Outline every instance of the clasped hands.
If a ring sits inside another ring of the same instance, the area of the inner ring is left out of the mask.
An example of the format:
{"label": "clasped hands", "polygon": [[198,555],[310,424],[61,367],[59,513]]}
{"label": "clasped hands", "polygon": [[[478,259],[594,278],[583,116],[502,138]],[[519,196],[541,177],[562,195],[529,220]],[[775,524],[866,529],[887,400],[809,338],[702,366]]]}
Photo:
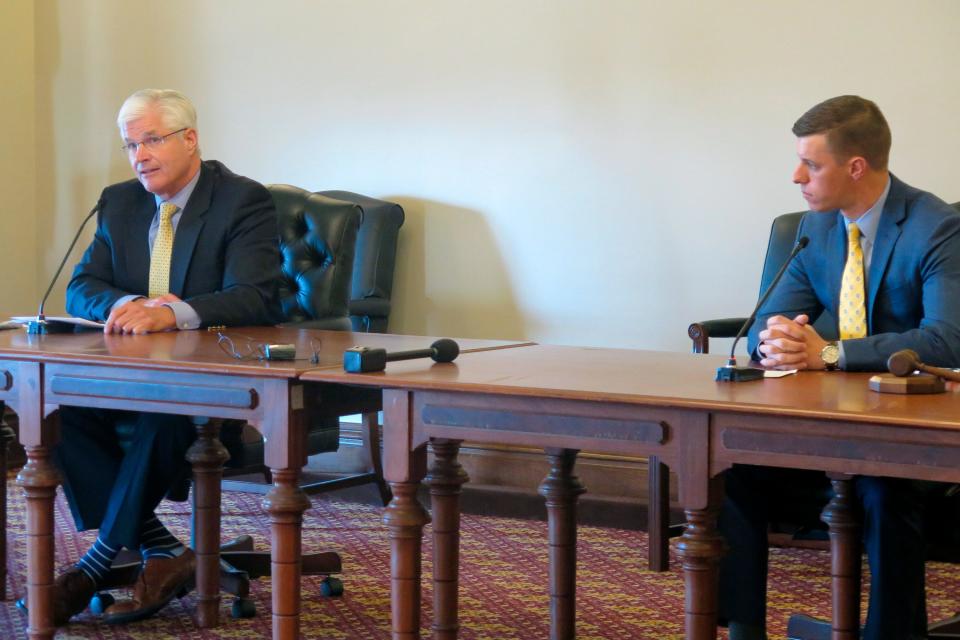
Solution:
{"label": "clasped hands", "polygon": [[137,298],[113,309],[106,321],[104,328],[104,333],[124,333],[143,334],[168,330],[176,328],[176,318],[173,311],[166,303],[181,301],[178,297],[169,293],[153,298]]}
{"label": "clasped hands", "polygon": [[782,370],[793,369],[824,369],[825,365],[819,354],[827,343],[809,323],[809,317],[805,314],[801,314],[792,319],[781,315],[771,316],[767,321],[767,327],[759,333],[760,343],[757,350],[761,356],[760,363],[767,368]]}

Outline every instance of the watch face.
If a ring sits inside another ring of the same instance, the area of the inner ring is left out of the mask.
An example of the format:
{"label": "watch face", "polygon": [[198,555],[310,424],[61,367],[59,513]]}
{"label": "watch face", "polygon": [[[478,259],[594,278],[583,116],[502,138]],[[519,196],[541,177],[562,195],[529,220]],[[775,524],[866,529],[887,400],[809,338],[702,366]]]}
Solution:
{"label": "watch face", "polygon": [[839,350],[838,346],[834,344],[831,344],[824,347],[821,352],[821,359],[828,364],[836,364],[839,359]]}

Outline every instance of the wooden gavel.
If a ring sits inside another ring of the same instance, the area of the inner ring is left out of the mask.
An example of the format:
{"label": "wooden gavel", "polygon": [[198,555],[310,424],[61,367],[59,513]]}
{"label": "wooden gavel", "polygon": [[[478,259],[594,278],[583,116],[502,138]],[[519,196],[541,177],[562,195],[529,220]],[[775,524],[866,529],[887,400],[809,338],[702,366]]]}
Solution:
{"label": "wooden gavel", "polygon": [[915,351],[908,349],[895,352],[888,358],[887,363],[888,371],[898,377],[904,377],[912,375],[916,371],[921,371],[951,381],[960,382],[960,373],[950,369],[930,366],[921,362],[918,355]]}

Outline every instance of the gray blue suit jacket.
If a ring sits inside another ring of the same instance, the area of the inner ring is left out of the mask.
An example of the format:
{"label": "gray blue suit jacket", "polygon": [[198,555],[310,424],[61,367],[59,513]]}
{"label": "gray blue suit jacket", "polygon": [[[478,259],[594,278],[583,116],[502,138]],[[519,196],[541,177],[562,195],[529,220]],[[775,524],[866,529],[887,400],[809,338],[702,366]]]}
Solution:
{"label": "gray blue suit jacket", "polygon": [[[887,358],[895,351],[908,348],[916,351],[923,362],[939,366],[960,366],[960,215],[951,206],[929,193],[913,188],[891,175],[891,187],[879,222],[868,275],[867,309],[868,337],[843,341],[847,370],[885,371]],[[815,320],[825,308],[838,318],[839,293],[847,249],[846,235],[841,212],[808,212],[801,222],[797,237],[808,236],[810,243],[793,261],[776,289],[760,311],[749,333],[748,350],[756,358],[759,334],[770,316],[780,314],[790,317],[803,313]]]}
{"label": "gray blue suit jacket", "polygon": [[[192,306],[201,319],[201,326],[268,324],[277,320],[278,307],[276,291],[280,276],[279,234],[276,213],[271,195],[263,185],[233,173],[218,161],[203,161],[199,180],[182,214],[176,231],[171,262],[170,291]],[[150,258],[148,231],[157,208],[155,198],[135,179],[107,187],[102,193],[95,237],[75,269],[67,290],[67,311],[75,316],[101,321],[107,318],[114,303],[129,294],[147,296]]]}

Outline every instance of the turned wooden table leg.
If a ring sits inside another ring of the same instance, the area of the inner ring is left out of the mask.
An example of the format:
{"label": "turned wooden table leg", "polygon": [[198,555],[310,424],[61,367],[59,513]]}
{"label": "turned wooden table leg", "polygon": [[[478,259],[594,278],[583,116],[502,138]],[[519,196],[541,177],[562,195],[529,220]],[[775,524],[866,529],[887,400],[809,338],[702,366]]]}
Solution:
{"label": "turned wooden table leg", "polygon": [[54,634],[52,593],[54,580],[55,547],[54,542],[54,502],[57,486],[60,482],[59,472],[51,459],[51,447],[34,446],[26,445],[27,463],[19,473],[16,482],[25,491],[27,514],[27,600],[29,608],[27,635],[32,640],[52,638]]}
{"label": "turned wooden table leg", "polygon": [[715,477],[710,482],[708,507],[704,509],[685,509],[687,521],[685,531],[678,545],[678,551],[682,559],[685,585],[685,627],[687,640],[715,640],[717,633],[719,563],[726,543],[716,529],[722,490],[722,480]]}
{"label": "turned wooden table leg", "polygon": [[454,640],[458,634],[458,598],[460,495],[462,486],[469,478],[457,459],[461,441],[432,439],[430,447],[434,455],[434,463],[425,479],[430,488],[434,524],[433,525],[434,555],[433,560],[434,606],[433,639],[438,640]]}
{"label": "turned wooden table leg", "polygon": [[585,490],[577,477],[572,474],[578,451],[570,449],[547,449],[546,453],[550,464],[550,471],[539,487],[539,492],[545,499],[548,516],[549,544],[549,576],[550,588],[551,640],[566,640],[575,638],[576,598],[576,539],[577,535],[576,504],[578,498]]}
{"label": "turned wooden table leg", "polygon": [[211,628],[217,626],[220,602],[220,577],[219,564],[221,509],[221,484],[223,465],[229,459],[229,455],[219,439],[219,423],[200,418],[194,418],[198,437],[186,454],[186,459],[192,464],[194,485],[192,523],[194,548],[197,558],[196,577],[197,623],[200,628]]}
{"label": "turned wooden table leg", "polygon": [[430,517],[415,496],[420,482],[398,482],[390,481],[393,498],[384,511],[383,521],[388,527],[391,544],[391,592],[392,640],[415,640],[420,638],[421,596],[420,586],[421,574],[421,543],[423,526],[430,522]]}
{"label": "turned wooden table leg", "polygon": [[[4,404],[0,401],[0,475],[5,483],[8,468],[8,446],[16,437],[15,432],[5,423],[1,421],[4,409]],[[8,551],[8,543],[5,525],[0,535],[0,600],[7,600],[6,584],[8,573],[7,569]],[[7,493],[5,484],[0,494],[0,523],[7,523]]]}
{"label": "turned wooden table leg", "polygon": [[860,527],[852,478],[847,475],[829,475],[835,493],[822,512],[821,519],[828,525],[831,546],[832,640],[855,640],[859,638],[860,618],[861,556],[860,539]]}
{"label": "turned wooden table leg", "polygon": [[299,638],[301,600],[300,595],[301,571],[301,535],[303,514],[310,506],[309,499],[299,486],[300,469],[289,469],[272,468],[273,488],[264,498],[263,505],[271,516],[271,564],[273,592],[272,597],[272,624],[274,640],[288,640]]}

